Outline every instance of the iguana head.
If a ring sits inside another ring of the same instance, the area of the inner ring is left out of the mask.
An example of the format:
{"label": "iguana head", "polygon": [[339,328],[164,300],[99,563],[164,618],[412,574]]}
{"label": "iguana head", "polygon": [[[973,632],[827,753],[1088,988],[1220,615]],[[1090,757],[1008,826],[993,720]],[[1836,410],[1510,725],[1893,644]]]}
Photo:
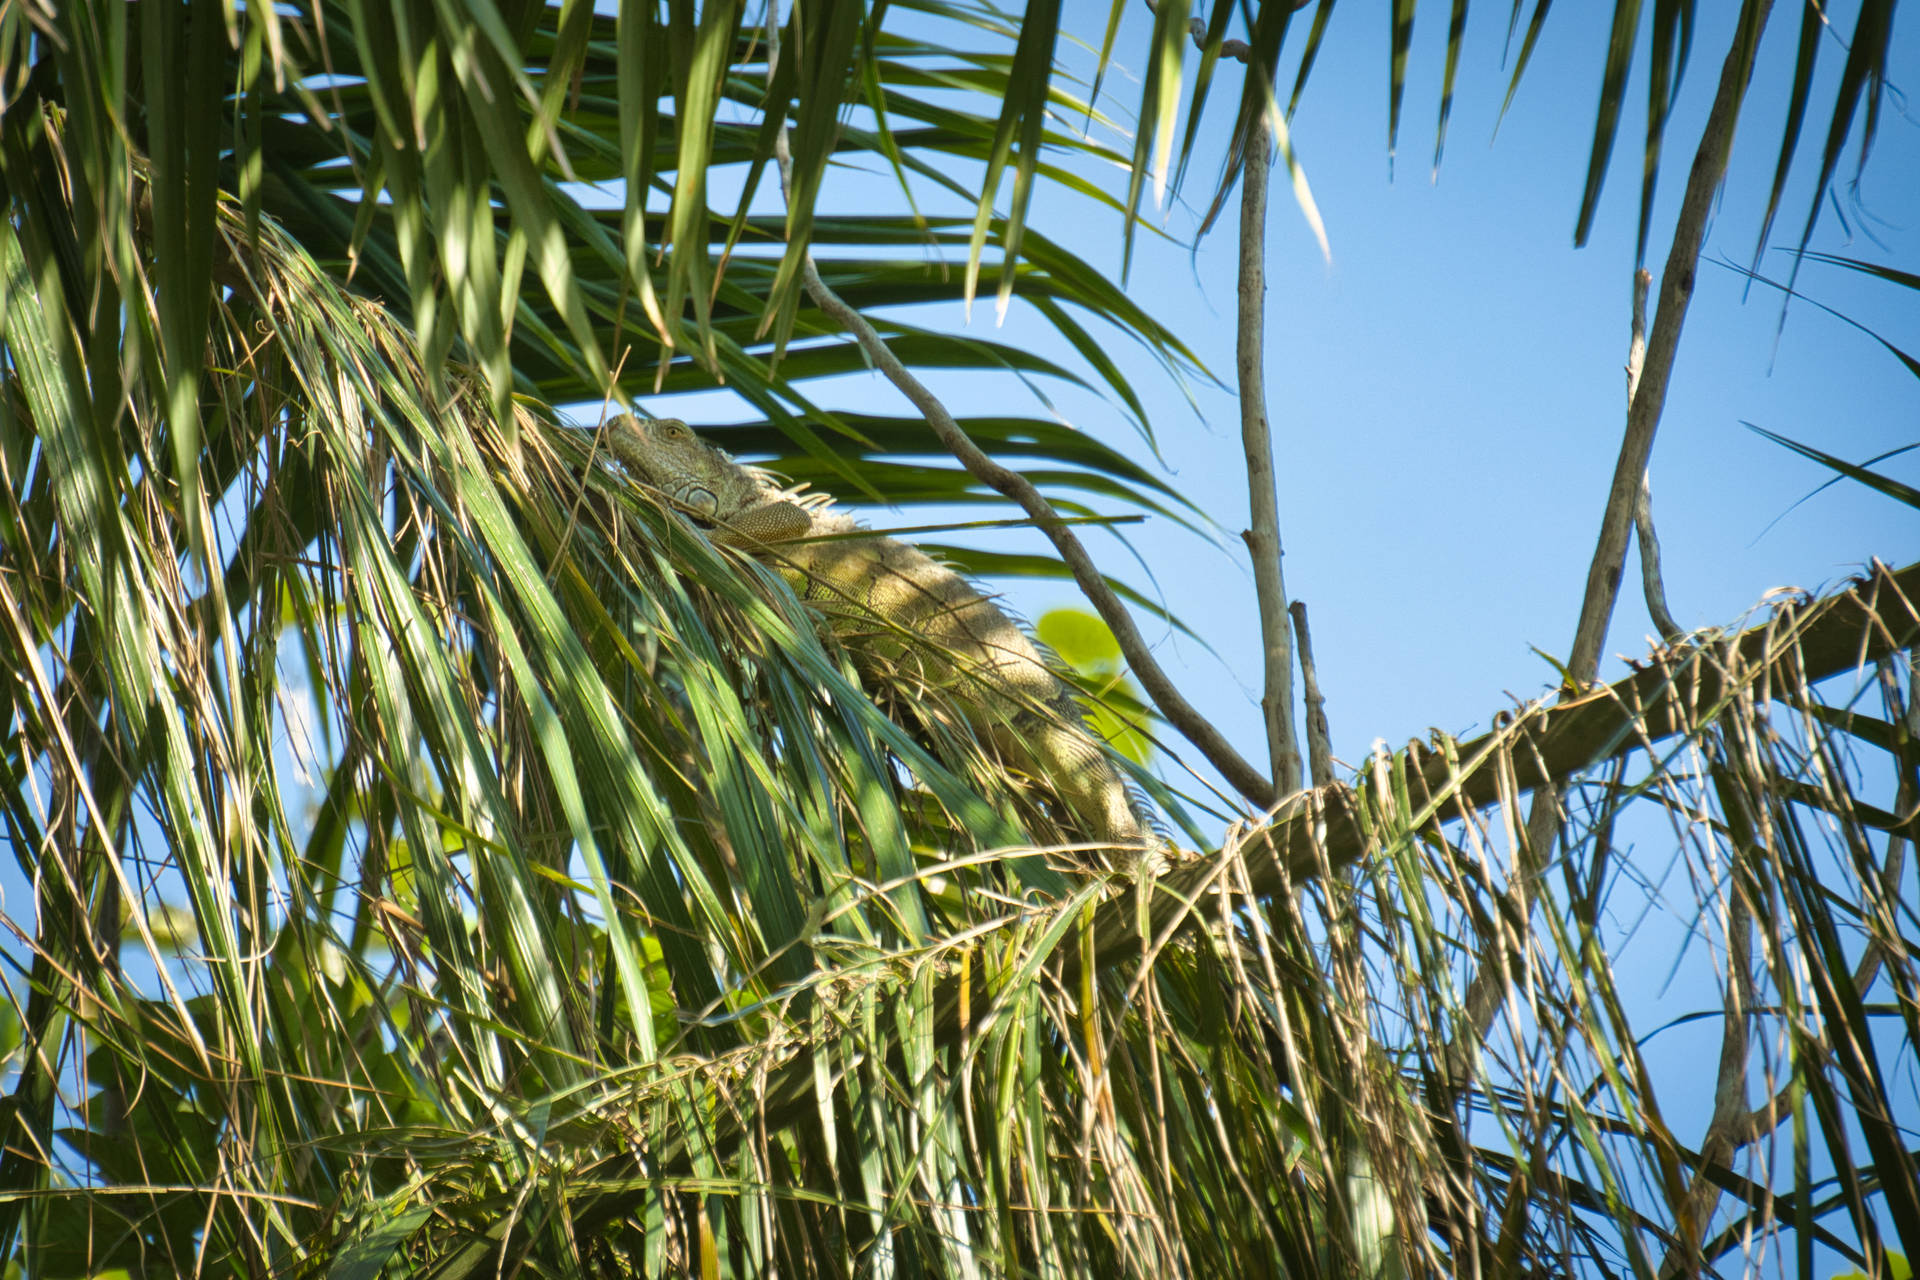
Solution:
{"label": "iguana head", "polygon": [[606,426],[608,447],[619,460],[642,481],[664,492],[675,504],[700,519],[711,522],[728,520],[764,499],[766,484],[757,471],[735,461],[728,453],[700,439],[684,421],[676,419],[649,419],[625,414],[610,421]]}

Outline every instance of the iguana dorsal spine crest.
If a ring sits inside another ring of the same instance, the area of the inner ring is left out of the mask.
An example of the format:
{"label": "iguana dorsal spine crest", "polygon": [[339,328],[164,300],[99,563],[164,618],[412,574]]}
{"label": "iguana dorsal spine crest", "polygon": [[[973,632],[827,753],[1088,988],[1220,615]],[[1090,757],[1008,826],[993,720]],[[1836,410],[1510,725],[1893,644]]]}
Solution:
{"label": "iguana dorsal spine crest", "polygon": [[1142,819],[1119,772],[1085,723],[1071,689],[1050,669],[1034,643],[1001,609],[958,574],[907,543],[866,531],[822,495],[782,487],[771,475],[702,440],[681,420],[622,416],[606,426],[609,450],[632,474],[709,528],[714,541],[766,556],[841,637],[864,674],[880,671],[957,693],[973,729],[1012,761],[1049,782],[1075,824],[1092,840],[1136,849],[1159,842]]}

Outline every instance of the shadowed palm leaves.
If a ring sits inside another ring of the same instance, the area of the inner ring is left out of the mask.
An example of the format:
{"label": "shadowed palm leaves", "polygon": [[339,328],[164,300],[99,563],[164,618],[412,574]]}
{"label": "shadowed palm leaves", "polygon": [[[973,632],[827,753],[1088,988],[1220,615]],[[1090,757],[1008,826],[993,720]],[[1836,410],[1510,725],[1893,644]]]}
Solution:
{"label": "shadowed palm leaves", "polygon": [[[916,741],[878,711],[776,576],[695,536],[544,407],[635,391],[731,387],[762,417],[721,437],[847,498],[978,503],[988,493],[934,456],[924,424],[835,413],[809,389],[860,360],[800,297],[796,256],[811,236],[828,280],[914,364],[1074,377],[1027,350],[915,328],[896,308],[963,297],[974,277],[926,261],[1000,240],[1015,285],[1123,411],[1145,418],[1111,335],[1190,371],[1179,341],[1085,262],[1021,223],[1036,179],[1129,211],[1150,175],[1118,200],[1040,151],[1121,162],[1056,121],[1085,115],[1049,68],[1058,8],[1036,4],[1017,44],[954,52],[923,5],[903,34],[840,6],[795,8],[776,65],[739,6],[324,6],[313,15],[200,1],[6,9],[4,83],[0,572],[7,841],[31,881],[20,928],[0,1229],[27,1273],[484,1271],[527,1264],[563,1272],[1383,1274],[1385,1255],[1459,1272],[1637,1271],[1820,1242],[1878,1264],[1884,1235],[1920,1247],[1910,1136],[1915,927],[1905,897],[1914,806],[1913,571],[1681,652],[1573,707],[1523,711],[1483,740],[1394,753],[1151,886],[1093,883],[1026,850],[1059,834],[1009,772],[961,731]],[[1654,891],[1702,905],[1690,924],[1723,957],[1728,1103],[1698,1150],[1612,972],[1631,898]],[[1193,510],[1149,470],[1052,422],[1002,416],[965,424],[1076,511],[1115,501],[1180,518]],[[812,210],[830,162],[863,158],[977,200],[939,168],[955,159],[1014,174],[1012,217]],[[1171,157],[1189,14],[1160,5],[1135,157]],[[1527,916],[1509,911],[1524,790],[1577,776]],[[772,150],[766,103],[793,104],[794,212],[753,193]],[[1492,968],[1507,1015],[1481,1040],[1468,979]],[[1249,35],[1256,59],[1279,45],[1285,11],[1265,5]],[[1844,96],[1878,77],[1872,40],[1855,39]],[[1690,9],[1655,6],[1668,39]]]}

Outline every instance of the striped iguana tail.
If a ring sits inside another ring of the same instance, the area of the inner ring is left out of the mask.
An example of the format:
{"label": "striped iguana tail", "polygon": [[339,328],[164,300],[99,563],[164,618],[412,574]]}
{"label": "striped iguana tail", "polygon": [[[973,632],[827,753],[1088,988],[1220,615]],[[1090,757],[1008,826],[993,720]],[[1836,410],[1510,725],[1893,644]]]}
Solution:
{"label": "striped iguana tail", "polygon": [[1131,793],[1100,742],[1090,732],[1069,686],[1049,668],[1036,646],[1004,612],[957,573],[909,544],[866,531],[822,496],[781,488],[770,475],[703,441],[681,420],[622,416],[606,426],[608,448],[626,468],[708,529],[713,541],[747,550],[771,563],[822,616],[867,678],[952,696],[974,731],[1011,762],[1048,781],[1074,825],[1093,841],[1137,848],[1161,843],[1136,810]]}

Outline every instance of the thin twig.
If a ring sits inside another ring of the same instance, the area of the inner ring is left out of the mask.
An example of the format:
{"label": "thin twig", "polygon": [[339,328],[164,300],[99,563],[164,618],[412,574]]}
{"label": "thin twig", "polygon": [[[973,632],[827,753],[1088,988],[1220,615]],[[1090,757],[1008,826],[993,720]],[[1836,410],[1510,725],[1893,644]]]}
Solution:
{"label": "thin twig", "polygon": [[[1258,77],[1265,108],[1254,116],[1247,139],[1244,164],[1238,295],[1237,367],[1250,508],[1250,528],[1242,534],[1254,572],[1263,650],[1264,686],[1261,705],[1269,750],[1269,766],[1275,797],[1283,798],[1300,790],[1300,752],[1294,718],[1292,667],[1293,642],[1282,569],[1283,550],[1278,529],[1276,484],[1264,386],[1264,251],[1271,140],[1271,75],[1254,66],[1251,46],[1243,40],[1222,40],[1218,55],[1244,63]],[[1196,48],[1206,49],[1208,24],[1197,16],[1189,20],[1189,34]],[[1157,0],[1144,0],[1148,11],[1158,13]],[[1291,0],[1294,10],[1310,0]]]}
{"label": "thin twig", "polygon": [[[1667,602],[1661,567],[1661,551],[1651,512],[1650,466],[1643,474],[1634,512],[1635,537],[1639,549],[1644,599],[1650,616],[1663,640],[1671,644],[1683,638],[1684,633],[1673,617]],[[1630,349],[1627,364],[1627,397],[1630,410],[1638,388],[1644,366],[1646,347],[1646,304],[1651,282],[1651,274],[1643,268],[1635,271],[1632,300]]]}
{"label": "thin twig", "polygon": [[1239,381],[1242,437],[1250,505],[1250,528],[1243,533],[1253,566],[1264,659],[1264,689],[1261,703],[1269,748],[1271,777],[1275,793],[1282,798],[1300,789],[1300,758],[1293,713],[1292,655],[1294,642],[1283,578],[1272,446],[1264,390],[1264,252],[1270,143],[1267,111],[1256,113],[1249,134],[1244,167],[1239,276],[1237,366]]}
{"label": "thin twig", "polygon": [[[1112,631],[1135,675],[1162,715],[1196,747],[1232,786],[1259,808],[1271,808],[1279,799],[1271,781],[1240,756],[1224,736],[1184,698],[1154,658],[1127,610],[1104,579],[1076,535],[1033,484],[1022,475],[996,462],[967,436],[940,400],[909,371],[861,314],[842,300],[820,277],[810,251],[802,257],[803,288],[815,305],[852,335],[875,367],[920,411],[935,434],[975,478],[1019,504],[1050,539],[1080,587]],[[776,134],[775,147],[784,186],[791,161],[784,127]]]}
{"label": "thin twig", "polygon": [[1626,365],[1627,385],[1627,401],[1630,410],[1639,386],[1645,362],[1646,348],[1646,306],[1651,285],[1651,273],[1643,267],[1636,269],[1634,274],[1630,318],[1630,346]]}
{"label": "thin twig", "polygon": [[1325,701],[1318,684],[1305,602],[1296,600],[1289,607],[1299,650],[1306,715],[1305,723],[1312,787],[1319,788],[1329,786],[1335,781],[1328,720],[1324,711]]}
{"label": "thin twig", "polygon": [[1663,641],[1670,644],[1679,642],[1686,634],[1671,613],[1666,598],[1661,567],[1661,551],[1651,512],[1651,489],[1649,476],[1643,476],[1634,514],[1635,535],[1639,548],[1644,597],[1651,618]]}
{"label": "thin twig", "polygon": [[1751,913],[1742,877],[1737,872],[1729,877],[1727,934],[1728,966],[1723,1013],[1723,1038],[1717,1074],[1713,1114],[1698,1150],[1698,1167],[1682,1204],[1674,1206],[1678,1213],[1678,1238],[1670,1249],[1659,1273],[1664,1278],[1689,1273],[1701,1265],[1700,1246],[1723,1191],[1714,1178],[1715,1171],[1729,1166],[1734,1154],[1753,1132],[1747,1100],[1748,1052],[1751,1018],[1755,1003],[1751,966]]}

